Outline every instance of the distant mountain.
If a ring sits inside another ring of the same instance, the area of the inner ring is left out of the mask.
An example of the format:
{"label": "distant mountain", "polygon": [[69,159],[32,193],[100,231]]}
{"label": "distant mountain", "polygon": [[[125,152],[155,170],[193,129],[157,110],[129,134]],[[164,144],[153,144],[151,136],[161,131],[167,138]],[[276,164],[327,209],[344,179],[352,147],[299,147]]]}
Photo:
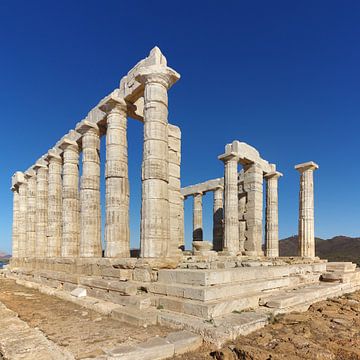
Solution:
{"label": "distant mountain", "polygon": [[9,255],[4,252],[1,252],[0,250],[0,259],[11,258],[11,255]]}
{"label": "distant mountain", "polygon": [[[330,261],[350,261],[356,263],[360,266],[360,238],[353,238],[345,236],[336,236],[330,239],[326,239],[316,238],[315,251],[316,249],[316,255],[323,259],[327,259]],[[280,256],[296,256],[298,253],[298,236],[293,236],[288,238],[284,239],[279,242],[279,248]]]}

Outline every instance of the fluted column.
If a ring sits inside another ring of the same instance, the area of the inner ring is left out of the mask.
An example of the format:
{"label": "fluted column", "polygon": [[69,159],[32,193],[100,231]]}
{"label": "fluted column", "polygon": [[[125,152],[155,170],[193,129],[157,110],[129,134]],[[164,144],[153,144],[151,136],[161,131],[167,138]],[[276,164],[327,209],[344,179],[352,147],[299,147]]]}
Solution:
{"label": "fluted column", "polygon": [[203,194],[201,192],[193,194],[193,241],[202,241],[203,239],[203,227],[202,206],[202,198]]}
{"label": "fluted column", "polygon": [[263,214],[263,171],[261,165],[254,163],[249,165],[244,165],[244,190],[246,191],[247,197],[246,210],[244,215],[246,222],[246,230],[245,234],[246,238],[245,243],[245,254],[251,256],[259,256],[263,255],[262,246],[262,237],[263,232],[262,228]]}
{"label": "fluted column", "polygon": [[224,246],[223,250],[228,252],[231,254],[237,254],[239,251],[239,228],[238,221],[239,223],[238,208],[238,163],[239,159],[237,155],[232,153],[230,154],[225,154],[219,157],[220,160],[224,162],[225,171],[224,172]]}
{"label": "fluted column", "polygon": [[266,183],[266,211],[265,234],[265,239],[266,257],[279,257],[279,246],[278,223],[278,178],[283,175],[279,172],[272,172],[265,175]]}
{"label": "fluted column", "polygon": [[61,256],[64,257],[76,257],[79,255],[80,239],[80,222],[79,187],[79,147],[76,141],[65,138],[60,145],[60,147],[63,151],[63,155],[62,204],[62,233]]}
{"label": "fluted column", "polygon": [[245,216],[246,206],[247,196],[245,191],[244,190],[244,182],[239,180],[238,185],[238,204],[239,226],[239,251],[242,253],[246,252],[245,251],[246,229],[246,223]]}
{"label": "fluted column", "polygon": [[80,218],[81,216],[80,229],[81,233],[80,238],[80,257],[102,257],[101,228],[100,188],[100,139],[98,126],[88,121],[83,121],[75,130],[82,134],[82,149],[83,153],[82,160],[82,170],[80,190]]}
{"label": "fluted column", "polygon": [[315,163],[311,161],[310,162],[299,164],[294,167],[300,172],[300,182],[299,205],[299,220],[298,224],[299,228],[299,255],[303,257],[315,258],[315,246],[314,223],[314,197],[313,174],[314,170],[316,170],[320,167]]}
{"label": "fluted column", "polygon": [[47,210],[48,202],[48,168],[45,161],[35,163],[34,169],[37,173],[36,180],[37,178],[36,195],[36,234],[35,255],[39,258],[43,258],[47,256],[47,239],[46,235],[47,225],[47,218],[48,214]]}
{"label": "fluted column", "polygon": [[49,150],[46,160],[48,161],[48,214],[47,237],[47,257],[61,257],[62,228],[62,157],[54,150]]}
{"label": "fluted column", "polygon": [[214,190],[213,195],[213,249],[216,251],[221,251],[223,248],[223,194],[224,190],[223,186],[219,186]]}
{"label": "fluted column", "polygon": [[26,257],[35,257],[36,253],[35,254],[36,234],[36,189],[37,185],[36,180],[36,173],[32,168],[25,173],[25,177],[27,180],[27,204],[26,227],[26,235],[27,239],[26,244]]}
{"label": "fluted column", "polygon": [[168,130],[168,96],[167,92],[169,88],[179,77],[177,73],[166,66],[154,65],[141,69],[136,79],[144,85],[144,137],[142,171],[142,197],[141,220],[141,257],[163,257],[169,255],[170,222],[169,201],[169,191],[168,187],[169,177]]}
{"label": "fluted column", "polygon": [[19,246],[19,236],[18,232],[19,220],[19,199],[18,186],[14,184],[11,188],[13,195],[13,212],[12,233],[12,257],[14,258],[18,258],[19,256],[18,248]]}
{"label": "fluted column", "polygon": [[106,187],[106,212],[105,235],[105,257],[130,257],[130,240],[129,217],[129,198],[128,159],[127,128],[127,106],[125,100],[111,96],[100,108],[107,113],[106,152],[106,167],[105,171]]}

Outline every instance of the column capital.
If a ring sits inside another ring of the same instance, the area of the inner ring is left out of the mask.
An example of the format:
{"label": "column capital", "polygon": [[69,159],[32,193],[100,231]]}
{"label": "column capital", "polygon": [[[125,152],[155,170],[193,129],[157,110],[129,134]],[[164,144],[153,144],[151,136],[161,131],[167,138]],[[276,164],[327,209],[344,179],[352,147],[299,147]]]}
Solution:
{"label": "column capital", "polygon": [[119,94],[119,89],[115,89],[110,95],[106,97],[101,101],[99,105],[99,109],[107,114],[109,114],[113,112],[126,112],[127,110],[127,104],[125,100]]}
{"label": "column capital", "polygon": [[277,171],[272,171],[274,172],[270,172],[264,175],[264,177],[266,180],[273,179],[278,179],[278,178],[283,176],[283,174],[282,173]]}
{"label": "column capital", "polygon": [[86,134],[89,130],[94,130],[97,134],[101,133],[99,131],[99,127],[94,123],[91,122],[87,120],[83,120],[76,126],[75,130],[82,135]]}
{"label": "column capital", "polygon": [[139,69],[138,73],[135,78],[137,81],[143,84],[156,83],[160,83],[168,89],[176,82],[180,79],[180,75],[174,70],[169,67],[162,65],[153,65],[145,67]]}
{"label": "column capital", "polygon": [[318,169],[319,167],[319,165],[312,161],[307,162],[303,163],[296,165],[295,164],[295,169],[300,172],[304,172],[308,170],[312,170],[313,171]]}
{"label": "column capital", "polygon": [[14,173],[12,177],[12,187],[17,187],[22,184],[27,182],[26,181],[25,174],[23,172],[19,171],[18,171]]}
{"label": "column capital", "polygon": [[199,196],[203,196],[204,194],[204,192],[200,191],[196,191],[198,192],[195,192],[191,195],[194,197]]}
{"label": "column capital", "polygon": [[228,152],[230,153],[225,153],[219,156],[218,157],[219,160],[225,162],[223,163],[227,163],[229,161],[236,160],[237,162],[239,161],[239,157],[237,153],[233,152]]}
{"label": "column capital", "polygon": [[37,161],[33,167],[33,168],[36,172],[39,168],[48,168],[48,163],[45,159],[41,159]]}
{"label": "column capital", "polygon": [[59,146],[59,148],[63,150],[63,151],[69,147],[72,146],[78,147],[78,143],[75,141],[68,138],[63,138],[60,143]]}
{"label": "column capital", "polygon": [[29,168],[26,172],[25,170],[25,179],[28,179],[32,177],[36,176],[36,172],[33,168]]}
{"label": "column capital", "polygon": [[216,192],[214,191],[220,190],[224,190],[224,185],[220,185],[220,184],[216,186],[213,191]]}
{"label": "column capital", "polygon": [[50,149],[47,154],[45,158],[45,160],[49,162],[49,163],[54,160],[56,162],[61,162],[62,160],[61,156],[60,155],[58,150],[54,149]]}

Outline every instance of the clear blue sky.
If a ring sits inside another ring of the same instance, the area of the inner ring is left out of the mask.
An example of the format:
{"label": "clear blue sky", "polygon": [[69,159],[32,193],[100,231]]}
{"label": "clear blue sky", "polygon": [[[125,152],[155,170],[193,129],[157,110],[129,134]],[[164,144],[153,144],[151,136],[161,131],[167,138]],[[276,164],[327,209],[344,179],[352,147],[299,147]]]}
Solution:
{"label": "clear blue sky", "polygon": [[[182,79],[169,91],[170,110],[169,121],[180,126],[183,134],[182,183],[186,185],[222,176],[223,168],[217,157],[223,150],[225,144],[235,139],[246,142],[258,148],[264,158],[275,163],[284,175],[279,184],[280,210],[280,237],[297,234],[298,191],[299,177],[293,165],[314,159],[321,167],[315,174],[316,200],[316,235],[325,238],[340,234],[359,237],[360,172],[359,168],[360,72],[360,1],[311,1],[109,1],[0,0],[0,99],[2,134],[0,145],[1,169],[0,250],[10,251],[11,244],[12,195],[10,191],[10,178],[13,172],[26,169],[81,119],[105,95],[117,86],[121,77],[156,44],[168,58],[168,64],[182,74]],[[128,132],[131,191],[131,219],[132,245],[139,244],[140,172],[142,141],[142,125],[130,118]],[[211,212],[212,194],[204,198],[205,239],[211,239],[212,223]],[[186,235],[188,243],[191,238],[191,199],[186,204]]]}

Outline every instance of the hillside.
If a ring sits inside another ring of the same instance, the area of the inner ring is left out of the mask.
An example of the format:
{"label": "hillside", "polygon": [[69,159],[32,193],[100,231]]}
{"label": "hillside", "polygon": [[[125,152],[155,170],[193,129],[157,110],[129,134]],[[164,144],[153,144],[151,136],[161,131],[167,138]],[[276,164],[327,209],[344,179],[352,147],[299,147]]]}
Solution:
{"label": "hillside", "polygon": [[0,251],[0,259],[4,259],[5,258],[6,259],[11,257],[11,255],[9,255],[4,252]]}
{"label": "hillside", "polygon": [[[351,261],[357,263],[360,267],[360,238],[353,238],[345,236],[337,236],[330,239],[325,240],[320,238],[316,238],[316,255],[323,259],[327,259],[330,261]],[[293,256],[297,255],[298,247],[298,241],[297,236],[294,236],[284,239],[279,242],[280,252],[280,256]]]}

